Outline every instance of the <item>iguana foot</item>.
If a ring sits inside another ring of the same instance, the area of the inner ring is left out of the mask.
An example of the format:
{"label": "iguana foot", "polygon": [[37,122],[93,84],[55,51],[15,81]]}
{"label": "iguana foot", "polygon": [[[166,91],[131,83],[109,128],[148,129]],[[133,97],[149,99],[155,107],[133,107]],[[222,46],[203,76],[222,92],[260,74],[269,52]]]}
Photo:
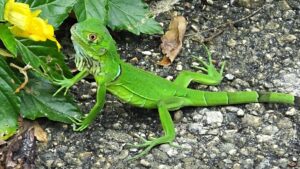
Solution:
{"label": "iguana foot", "polygon": [[163,137],[156,138],[152,138],[148,140],[145,139],[141,137],[137,137],[139,138],[144,142],[140,144],[127,144],[128,147],[137,148],[146,148],[143,151],[136,155],[132,157],[127,159],[128,160],[134,160],[142,157],[149,153],[150,150],[154,147],[161,144],[167,143],[171,144],[173,140],[174,139],[168,136],[161,136]]}
{"label": "iguana foot", "polygon": [[87,117],[83,117],[83,119],[73,118],[75,117],[71,117],[69,118],[73,123],[73,131],[81,131],[85,129],[90,125],[92,121],[88,118]]}
{"label": "iguana foot", "polygon": [[202,66],[192,66],[195,68],[203,71],[207,73],[207,75],[211,77],[211,78],[216,80],[217,81],[221,81],[223,77],[222,77],[226,61],[221,62],[221,67],[220,71],[218,71],[212,62],[211,55],[211,54],[208,49],[204,46],[205,49],[208,56],[208,63],[205,62],[201,59],[195,56],[192,57],[197,60]]}
{"label": "iguana foot", "polygon": [[73,80],[75,79],[70,79],[63,77],[64,78],[60,80],[58,79],[53,79],[53,83],[56,85],[62,86],[52,95],[54,96],[58,94],[58,93],[64,89],[65,89],[64,95],[66,95],[70,87],[76,83],[77,82]]}

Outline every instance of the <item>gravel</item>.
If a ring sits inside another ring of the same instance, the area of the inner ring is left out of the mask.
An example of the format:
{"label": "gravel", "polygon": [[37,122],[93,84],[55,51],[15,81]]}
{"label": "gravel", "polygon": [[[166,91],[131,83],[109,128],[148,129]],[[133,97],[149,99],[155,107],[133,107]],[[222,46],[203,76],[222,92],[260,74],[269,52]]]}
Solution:
{"label": "gravel", "polygon": [[[147,138],[163,135],[157,111],[153,110],[138,109],[120,102],[113,96],[108,93],[105,107],[100,115],[90,127],[82,132],[73,132],[71,126],[49,121],[42,124],[48,134],[49,143],[38,143],[36,163],[36,168],[72,168],[76,169],[95,168],[188,168],[199,168],[203,169],[214,168],[253,169],[278,168],[300,168],[300,110],[286,105],[272,104],[254,104],[212,107],[204,108],[200,107],[184,108],[172,114],[176,121],[175,125],[177,134],[174,144],[179,146],[161,145],[151,150],[149,154],[138,160],[126,161],[126,159],[138,153],[140,149],[127,147],[127,143],[135,144],[141,142],[135,135]],[[123,59],[142,69],[150,71],[169,80],[174,79],[181,70],[195,70],[191,67],[198,64],[190,56],[198,56],[205,59],[205,54],[200,42],[203,37],[207,38],[217,33],[212,31],[199,34],[203,30],[245,17],[264,5],[262,10],[244,21],[229,25],[222,29],[222,33],[209,41],[208,45],[215,63],[220,66],[221,61],[226,61],[225,73],[226,77],[220,85],[213,87],[202,85],[192,84],[193,88],[202,90],[221,91],[232,91],[249,90],[285,92],[300,96],[300,3],[296,0],[277,1],[273,0],[260,1],[250,0],[233,0],[229,1],[215,0],[209,0],[206,6],[198,1],[192,1],[181,1],[175,4],[171,11],[160,14],[157,18],[166,29],[173,13],[184,15],[189,23],[181,54],[177,57],[172,65],[168,67],[161,67],[156,64],[162,57],[159,49],[160,37],[156,35],[152,36],[145,35],[137,36],[124,32],[118,34],[115,38],[119,46],[119,51]],[[80,107],[84,112],[88,112],[95,102],[95,83],[91,77],[78,83],[72,90]],[[72,49],[66,49],[70,56],[74,55]],[[70,43],[66,37],[65,43]],[[150,1],[152,5],[157,1]]]}

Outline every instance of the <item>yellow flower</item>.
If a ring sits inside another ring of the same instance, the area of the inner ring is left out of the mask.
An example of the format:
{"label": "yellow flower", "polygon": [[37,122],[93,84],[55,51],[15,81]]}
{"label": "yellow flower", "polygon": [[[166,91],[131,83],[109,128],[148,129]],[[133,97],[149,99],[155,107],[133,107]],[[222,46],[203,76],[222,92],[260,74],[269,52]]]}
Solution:
{"label": "yellow flower", "polygon": [[5,6],[4,15],[4,19],[6,20],[14,26],[10,27],[12,33],[16,36],[20,37],[29,38],[35,41],[45,41],[48,39],[55,42],[59,50],[61,46],[54,36],[54,30],[53,26],[49,24],[44,20],[38,16],[41,12],[41,10],[37,10],[33,12],[30,11],[30,8],[28,4],[15,2],[15,0],[8,0]]}

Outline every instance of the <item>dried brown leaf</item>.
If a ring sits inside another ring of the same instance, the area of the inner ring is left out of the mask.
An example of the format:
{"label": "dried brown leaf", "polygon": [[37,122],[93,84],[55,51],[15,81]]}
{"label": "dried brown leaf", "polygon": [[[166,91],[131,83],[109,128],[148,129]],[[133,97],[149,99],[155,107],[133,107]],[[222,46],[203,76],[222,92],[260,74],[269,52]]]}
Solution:
{"label": "dried brown leaf", "polygon": [[185,18],[182,16],[175,16],[170,23],[168,30],[163,36],[162,39],[161,37],[162,42],[160,46],[162,50],[162,52],[165,56],[164,57],[158,64],[162,65],[163,66],[167,66],[171,64],[179,53],[181,51],[183,39],[186,31],[187,22]]}
{"label": "dried brown leaf", "polygon": [[34,129],[34,135],[38,141],[45,142],[47,142],[48,141],[47,134],[36,121],[33,127]]}

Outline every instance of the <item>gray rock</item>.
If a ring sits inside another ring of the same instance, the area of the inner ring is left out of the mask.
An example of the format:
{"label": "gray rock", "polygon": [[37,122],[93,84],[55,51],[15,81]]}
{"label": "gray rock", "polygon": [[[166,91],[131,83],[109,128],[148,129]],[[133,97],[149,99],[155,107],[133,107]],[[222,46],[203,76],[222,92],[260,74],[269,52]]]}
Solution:
{"label": "gray rock", "polygon": [[297,36],[296,36],[292,34],[287,34],[285,35],[284,35],[278,38],[278,40],[281,44],[292,43],[296,41],[297,40]]}
{"label": "gray rock", "polygon": [[177,110],[174,114],[174,121],[177,122],[181,121],[183,117],[183,111],[181,110]]}
{"label": "gray rock", "polygon": [[232,74],[227,74],[226,73],[225,78],[229,80],[232,80],[236,77]]}
{"label": "gray rock", "polygon": [[146,167],[150,167],[151,165],[152,164],[148,161],[144,159],[141,159],[140,162],[140,164]]}
{"label": "gray rock", "polygon": [[296,13],[294,10],[288,10],[284,12],[283,17],[283,18],[287,20],[292,19],[295,17]]}
{"label": "gray rock", "polygon": [[231,39],[227,41],[227,45],[232,48],[236,46],[237,42],[233,39]]}
{"label": "gray rock", "polygon": [[268,135],[257,135],[256,137],[258,142],[260,143],[263,142],[269,142],[274,138],[272,136]]}
{"label": "gray rock", "polygon": [[226,153],[229,154],[235,154],[237,151],[234,144],[230,143],[224,143],[226,144],[222,144],[220,149],[221,151]]}
{"label": "gray rock", "polygon": [[198,123],[192,123],[188,125],[188,130],[193,133],[202,135],[207,133],[208,131],[208,129],[203,127],[203,125]]}
{"label": "gray rock", "polygon": [[262,133],[268,135],[275,135],[279,130],[277,126],[271,125],[269,125],[267,126],[262,129]]}
{"label": "gray rock", "polygon": [[289,160],[285,158],[280,158],[282,159],[279,159],[278,163],[280,167],[287,168],[289,161]]}
{"label": "gray rock", "polygon": [[240,110],[240,108],[232,106],[226,106],[226,110],[230,112],[236,112]]}
{"label": "gray rock", "polygon": [[255,116],[248,114],[247,114],[243,117],[242,122],[243,124],[247,126],[258,127],[262,124],[262,121],[260,117]]}
{"label": "gray rock", "polygon": [[164,144],[160,146],[160,148],[163,152],[167,153],[169,157],[170,157],[174,156],[178,154],[178,152],[175,147],[172,147],[168,144]]}
{"label": "gray rock", "polygon": [[195,122],[201,122],[203,119],[203,115],[201,114],[196,113],[198,114],[193,115],[192,118]]}
{"label": "gray rock", "polygon": [[293,116],[297,114],[297,110],[293,107],[294,108],[290,108],[287,112],[286,110],[285,115],[289,116]]}
{"label": "gray rock", "polygon": [[206,118],[207,124],[211,124],[216,123],[221,124],[223,121],[223,114],[219,111],[209,111],[205,112],[206,114]]}
{"label": "gray rock", "polygon": [[282,129],[289,129],[293,127],[293,124],[290,119],[286,118],[281,119],[278,123],[278,127]]}
{"label": "gray rock", "polygon": [[254,159],[245,159],[247,160],[243,160],[242,164],[242,168],[248,169],[252,169],[254,166]]}
{"label": "gray rock", "polygon": [[176,67],[176,70],[181,71],[183,68],[184,67],[180,64],[179,63]]}
{"label": "gray rock", "polygon": [[237,116],[241,116],[239,117],[244,116],[245,113],[244,110],[240,109],[237,111]]}
{"label": "gray rock", "polygon": [[142,51],[141,53],[144,55],[152,55],[152,52],[150,51]]}
{"label": "gray rock", "polygon": [[265,29],[272,30],[278,29],[280,26],[281,25],[273,21],[271,21],[267,23],[265,27]]}

